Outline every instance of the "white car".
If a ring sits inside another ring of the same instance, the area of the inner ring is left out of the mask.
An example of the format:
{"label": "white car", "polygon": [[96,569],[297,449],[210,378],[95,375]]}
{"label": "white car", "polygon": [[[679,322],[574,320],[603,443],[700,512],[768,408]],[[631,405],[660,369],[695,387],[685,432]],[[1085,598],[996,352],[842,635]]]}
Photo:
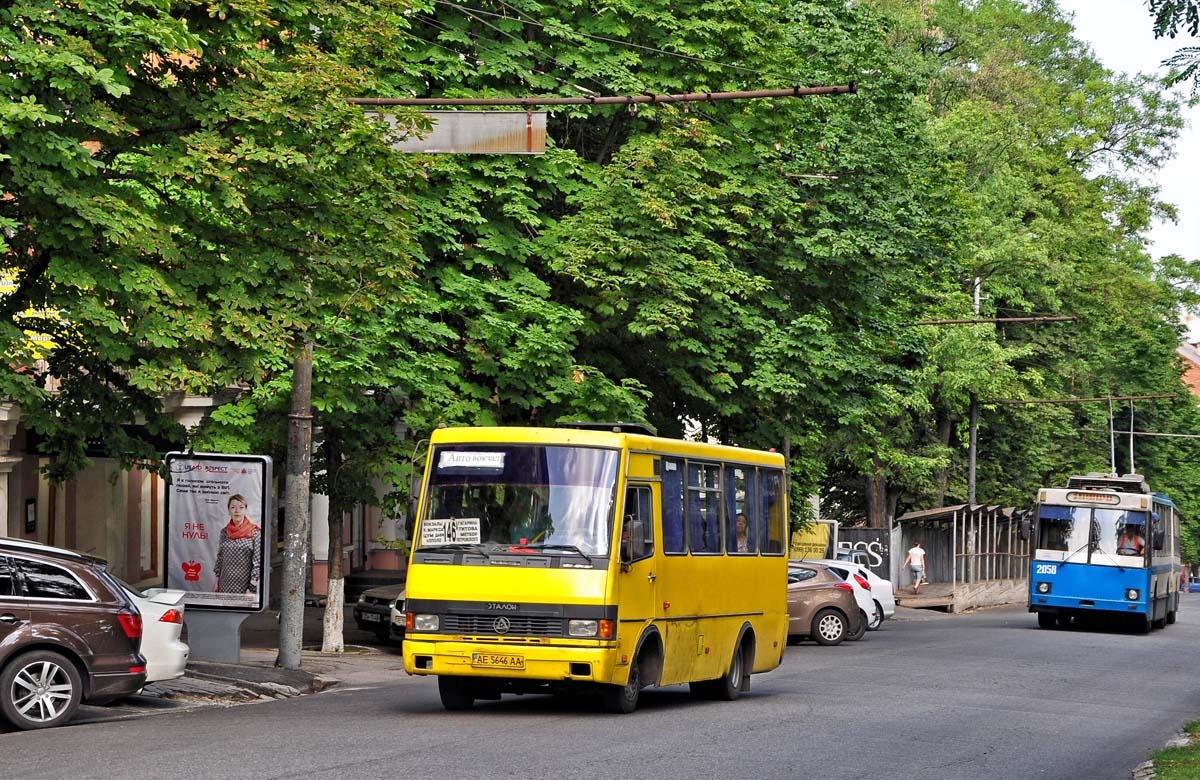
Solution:
{"label": "white car", "polygon": [[389,629],[389,638],[392,643],[402,643],[406,632],[406,605],[405,590],[401,589],[396,598],[390,604]]}
{"label": "white car", "polygon": [[178,678],[184,674],[190,651],[189,646],[180,639],[183,626],[185,592],[181,590],[153,588],[142,591],[122,581],[118,580],[141,612],[143,629],[140,651],[146,660],[147,683]]}
{"label": "white car", "polygon": [[890,581],[879,576],[866,566],[848,561],[824,559],[812,562],[823,564],[853,586],[856,599],[866,618],[868,630],[878,630],[884,620],[894,616],[896,609],[893,586]]}

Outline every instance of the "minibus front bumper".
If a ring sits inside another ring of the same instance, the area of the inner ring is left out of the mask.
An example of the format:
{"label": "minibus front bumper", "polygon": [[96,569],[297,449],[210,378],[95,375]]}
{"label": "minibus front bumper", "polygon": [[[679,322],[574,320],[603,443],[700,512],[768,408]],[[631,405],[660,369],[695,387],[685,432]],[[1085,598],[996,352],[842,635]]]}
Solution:
{"label": "minibus front bumper", "polygon": [[515,679],[534,681],[555,682],[561,681],[605,683],[613,682],[615,675],[623,683],[628,667],[628,657],[622,660],[615,643],[588,646],[511,643],[485,643],[453,639],[424,639],[408,634],[403,645],[404,666],[407,673],[417,675],[448,675],[468,677]]}

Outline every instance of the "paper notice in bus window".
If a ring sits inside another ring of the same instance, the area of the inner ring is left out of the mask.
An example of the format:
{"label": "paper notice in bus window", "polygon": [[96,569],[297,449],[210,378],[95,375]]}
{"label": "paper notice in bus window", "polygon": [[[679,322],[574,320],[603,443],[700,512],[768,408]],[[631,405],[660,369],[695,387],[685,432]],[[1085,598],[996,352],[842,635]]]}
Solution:
{"label": "paper notice in bus window", "polygon": [[481,524],[479,518],[458,518],[453,520],[452,534],[454,543],[462,543],[477,544],[481,542]]}
{"label": "paper notice in bus window", "polygon": [[438,466],[438,470],[451,469],[467,469],[504,470],[505,452],[475,452],[441,451]]}
{"label": "paper notice in bus window", "polygon": [[447,519],[428,519],[422,522],[420,540],[422,546],[446,544],[451,541],[448,537],[451,520]]}
{"label": "paper notice in bus window", "polygon": [[422,546],[453,544],[457,543],[476,544],[481,543],[481,524],[479,518],[448,518],[444,519],[428,519],[421,524],[420,541]]}

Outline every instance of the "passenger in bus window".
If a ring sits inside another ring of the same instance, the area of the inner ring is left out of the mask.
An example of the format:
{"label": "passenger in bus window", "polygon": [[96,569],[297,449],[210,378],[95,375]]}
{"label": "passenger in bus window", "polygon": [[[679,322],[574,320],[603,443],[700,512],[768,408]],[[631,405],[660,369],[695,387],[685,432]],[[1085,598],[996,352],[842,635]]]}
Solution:
{"label": "passenger in bus window", "polygon": [[750,552],[750,549],[747,536],[747,519],[745,513],[739,511],[735,517],[736,551],[741,553]]}
{"label": "passenger in bus window", "polygon": [[1117,551],[1118,555],[1133,556],[1139,556],[1143,553],[1145,541],[1141,535],[1139,526],[1127,524],[1123,528],[1122,532],[1118,540]]}

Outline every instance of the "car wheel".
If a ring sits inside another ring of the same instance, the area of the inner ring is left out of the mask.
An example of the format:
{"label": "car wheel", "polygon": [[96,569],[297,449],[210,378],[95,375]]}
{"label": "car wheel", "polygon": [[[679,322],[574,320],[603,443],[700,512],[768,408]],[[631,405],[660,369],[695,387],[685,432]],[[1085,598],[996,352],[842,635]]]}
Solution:
{"label": "car wheel", "polygon": [[0,710],[15,727],[26,730],[55,727],[68,721],[78,709],[82,693],[82,683],[80,675],[73,663],[60,653],[49,651],[34,651],[15,658],[0,674]]}
{"label": "car wheel", "polygon": [[827,608],[817,613],[813,620],[811,637],[820,644],[830,646],[839,644],[846,638],[846,622],[844,616],[836,610]]}
{"label": "car wheel", "polygon": [[636,710],[640,696],[640,659],[631,665],[628,678],[624,685],[607,685],[603,690],[601,696],[605,711],[616,714],[629,714]]}
{"label": "car wheel", "polygon": [[876,631],[880,629],[884,620],[884,613],[881,605],[878,601],[874,601],[874,611],[867,624],[867,629],[871,631]]}
{"label": "car wheel", "polygon": [[471,684],[463,678],[443,675],[438,677],[439,694],[444,708],[449,711],[458,711],[469,710],[473,707],[475,698]]}
{"label": "car wheel", "polygon": [[846,639],[849,641],[859,641],[866,633],[869,619],[864,611],[860,610],[860,625],[857,631],[847,634]]}

